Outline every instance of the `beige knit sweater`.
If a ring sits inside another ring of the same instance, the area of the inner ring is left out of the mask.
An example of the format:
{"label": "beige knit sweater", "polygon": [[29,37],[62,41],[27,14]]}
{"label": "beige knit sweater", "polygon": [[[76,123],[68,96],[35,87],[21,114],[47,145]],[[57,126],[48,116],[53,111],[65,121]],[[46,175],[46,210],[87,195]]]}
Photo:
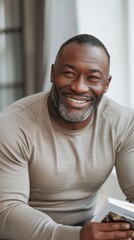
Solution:
{"label": "beige knit sweater", "polygon": [[134,202],[134,111],[123,107],[114,102],[107,97],[103,97],[102,101],[92,118],[91,122],[84,129],[71,131],[60,127],[51,119],[48,112],[47,103],[48,94],[40,93],[25,98],[13,104],[0,114],[0,239],[21,240],[79,240],[79,235],[80,227],[73,226],[81,221],[92,218],[96,201],[97,192],[108,177],[114,165],[115,165],[120,184],[129,201]]}

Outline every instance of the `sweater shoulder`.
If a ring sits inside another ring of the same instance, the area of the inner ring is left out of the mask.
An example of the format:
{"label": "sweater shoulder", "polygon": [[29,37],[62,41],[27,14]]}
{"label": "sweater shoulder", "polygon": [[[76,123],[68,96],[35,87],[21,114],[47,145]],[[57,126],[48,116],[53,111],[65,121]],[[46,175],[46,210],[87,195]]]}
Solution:
{"label": "sweater shoulder", "polygon": [[16,126],[24,126],[30,129],[34,126],[38,125],[46,115],[47,109],[47,103],[46,105],[47,99],[47,93],[41,92],[43,93],[39,93],[28,96],[21,99],[13,103],[5,109],[2,112],[1,110],[0,117],[1,123],[9,125],[9,121],[12,125],[12,128]]}
{"label": "sweater shoulder", "polygon": [[128,125],[133,128],[134,128],[134,109],[124,106],[107,97],[108,96],[104,96],[99,107],[100,113],[101,114],[102,114],[104,118],[108,120],[112,126],[116,127],[118,126],[122,127],[122,128],[127,126]]}
{"label": "sweater shoulder", "polygon": [[1,112],[1,115],[20,115],[21,117],[26,114],[31,115],[33,114],[34,116],[35,117],[40,115],[42,111],[46,106],[46,101],[47,93],[42,92],[40,93],[34,94],[23,98],[13,103],[6,108]]}

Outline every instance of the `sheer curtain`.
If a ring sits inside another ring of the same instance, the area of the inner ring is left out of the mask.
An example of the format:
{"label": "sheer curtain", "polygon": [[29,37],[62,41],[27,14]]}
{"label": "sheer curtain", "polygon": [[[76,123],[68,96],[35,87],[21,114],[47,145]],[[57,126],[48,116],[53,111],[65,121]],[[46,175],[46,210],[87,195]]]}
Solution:
{"label": "sheer curtain", "polygon": [[[128,22],[127,20],[128,38],[128,74],[129,82],[128,93],[129,103],[130,107],[134,108],[134,76],[133,78],[134,72],[134,1],[132,0],[127,0],[127,16]],[[127,82],[127,79],[126,80]]]}
{"label": "sheer curtain", "polygon": [[[133,12],[134,6],[134,0],[124,0],[126,1],[118,0],[99,0],[85,0],[83,5],[82,0],[77,0],[78,6],[78,16],[79,24],[78,24],[80,32],[87,32],[96,36],[105,44],[109,51],[111,56],[111,73],[113,77],[108,90],[107,95],[119,103],[126,106],[134,107],[134,96],[133,92],[134,86],[133,76],[134,54],[134,28],[131,26],[134,26],[134,16]],[[90,8],[90,14],[88,13]]]}
{"label": "sheer curtain", "polygon": [[44,69],[44,86],[43,88],[46,92],[46,90],[50,89],[51,84],[50,81],[50,71],[51,65],[54,61],[58,49],[63,42],[74,35],[78,33],[77,21],[77,17],[76,4],[77,0],[45,0],[45,4],[44,25],[44,65],[43,63]]}

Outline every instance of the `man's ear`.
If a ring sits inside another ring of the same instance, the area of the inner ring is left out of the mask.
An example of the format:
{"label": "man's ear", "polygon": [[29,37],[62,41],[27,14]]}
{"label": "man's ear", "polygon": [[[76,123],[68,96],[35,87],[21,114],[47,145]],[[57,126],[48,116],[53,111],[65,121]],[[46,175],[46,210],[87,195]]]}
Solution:
{"label": "man's ear", "polygon": [[51,67],[51,74],[50,75],[51,83],[53,83],[54,75],[54,64],[52,64]]}
{"label": "man's ear", "polygon": [[112,77],[113,76],[109,75],[106,82],[105,87],[104,93],[106,93],[109,87],[110,82],[111,82]]}

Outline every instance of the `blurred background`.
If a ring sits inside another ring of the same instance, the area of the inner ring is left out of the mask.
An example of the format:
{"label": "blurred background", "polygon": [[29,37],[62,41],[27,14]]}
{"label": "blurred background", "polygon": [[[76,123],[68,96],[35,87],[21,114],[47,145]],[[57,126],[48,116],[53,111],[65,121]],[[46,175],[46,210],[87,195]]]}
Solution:
{"label": "blurred background", "polygon": [[[0,110],[4,109],[8,105],[17,100],[28,95],[43,91],[48,91],[51,85],[50,80],[50,69],[51,65],[54,61],[57,51],[62,43],[69,38],[77,34],[86,33],[94,35],[100,39],[105,44],[111,56],[111,73],[113,78],[107,95],[119,103],[129,107],[134,107],[134,82],[133,78],[134,56],[134,0],[0,0]],[[113,171],[106,183],[102,189],[102,193],[112,197],[116,197],[122,199],[124,197],[118,185],[115,172]]]}

